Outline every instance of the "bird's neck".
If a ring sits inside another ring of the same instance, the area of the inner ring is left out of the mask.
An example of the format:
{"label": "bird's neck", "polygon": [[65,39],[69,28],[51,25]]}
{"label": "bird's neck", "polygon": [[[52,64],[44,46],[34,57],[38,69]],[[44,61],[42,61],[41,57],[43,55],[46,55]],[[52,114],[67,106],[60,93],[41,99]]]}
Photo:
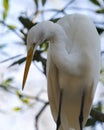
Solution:
{"label": "bird's neck", "polygon": [[77,76],[82,75],[81,69],[79,69],[79,63],[77,58],[75,54],[74,56],[74,54],[67,51],[67,46],[68,42],[67,44],[67,39],[63,38],[65,37],[58,38],[57,36],[57,40],[53,43],[50,43],[50,47],[49,49],[51,50],[49,50],[53,61],[56,65],[58,69],[66,73],[68,73],[72,75],[76,75]]}
{"label": "bird's neck", "polygon": [[65,72],[66,73],[68,73],[74,75],[81,75],[81,69],[79,69],[79,63],[78,58],[79,58],[81,57],[77,57],[76,54],[71,53],[72,45],[72,41],[69,40],[71,39],[69,39],[61,26],[57,24],[53,24],[55,25],[51,28],[52,27],[47,28],[49,29],[47,30],[45,35],[50,42],[50,46],[49,49],[50,49],[49,51],[53,61],[56,65],[58,69]]}

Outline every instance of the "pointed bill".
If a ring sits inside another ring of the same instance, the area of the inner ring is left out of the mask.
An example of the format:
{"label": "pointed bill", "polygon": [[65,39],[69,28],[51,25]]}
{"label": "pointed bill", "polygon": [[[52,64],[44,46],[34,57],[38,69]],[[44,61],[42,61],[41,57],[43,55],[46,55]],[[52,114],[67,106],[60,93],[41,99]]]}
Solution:
{"label": "pointed bill", "polygon": [[24,73],[22,87],[22,91],[24,88],[25,84],[29,70],[31,62],[33,57],[33,54],[35,46],[33,43],[33,47],[32,45],[29,50],[28,50],[26,62]]}

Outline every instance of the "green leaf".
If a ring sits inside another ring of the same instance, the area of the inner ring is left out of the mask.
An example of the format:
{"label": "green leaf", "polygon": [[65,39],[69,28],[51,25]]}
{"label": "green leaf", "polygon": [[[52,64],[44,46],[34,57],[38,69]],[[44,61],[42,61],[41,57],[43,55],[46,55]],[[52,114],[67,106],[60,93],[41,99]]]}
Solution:
{"label": "green leaf", "polygon": [[5,20],[7,16],[9,7],[9,1],[7,0],[3,0],[3,5],[4,9],[3,14],[3,19]]}
{"label": "green leaf", "polygon": [[20,107],[14,107],[13,110],[15,111],[19,111],[23,109]]}
{"label": "green leaf", "polygon": [[55,23],[60,19],[58,18],[54,19],[49,20]]}
{"label": "green leaf", "polygon": [[97,121],[93,118],[89,118],[87,121],[86,126],[94,126],[96,122]]}
{"label": "green leaf", "polygon": [[13,79],[11,78],[9,78],[5,81],[8,83],[12,82]]}
{"label": "green leaf", "polygon": [[44,6],[46,2],[46,0],[42,0],[42,5]]}
{"label": "green leaf", "polygon": [[100,6],[100,2],[99,4],[98,0],[89,0],[94,4]]}
{"label": "green leaf", "polygon": [[5,20],[7,16],[7,11],[4,11],[3,14],[3,20]]}
{"label": "green leaf", "polygon": [[20,91],[17,90],[16,93],[19,98],[22,98],[23,97]]}
{"label": "green leaf", "polygon": [[3,5],[5,10],[8,11],[9,7],[8,0],[3,0]]}
{"label": "green leaf", "polygon": [[104,9],[100,9],[95,12],[97,13],[104,13]]}
{"label": "green leaf", "polygon": [[13,80],[13,78],[9,78],[7,79],[1,83],[3,84],[1,85],[8,86]]}
{"label": "green leaf", "polygon": [[8,27],[12,30],[13,30],[17,27],[13,25],[12,25],[8,25]]}
{"label": "green leaf", "polygon": [[34,0],[36,6],[38,9],[38,0]]}
{"label": "green leaf", "polygon": [[25,61],[26,59],[26,57],[24,57],[12,63],[9,67],[13,66],[17,64],[19,64],[19,65]]}
{"label": "green leaf", "polygon": [[43,52],[47,51],[48,47],[48,42],[47,41],[43,41],[45,42],[41,44],[40,47],[42,50],[43,51],[45,51]]}
{"label": "green leaf", "polygon": [[21,94],[21,92],[17,90],[16,93],[20,100],[24,103],[28,104],[29,103],[29,99],[25,96]]}
{"label": "green leaf", "polygon": [[30,103],[29,102],[29,99],[27,98],[21,98],[21,101],[26,104]]}
{"label": "green leaf", "polygon": [[23,25],[25,28],[29,29],[35,24],[33,24],[31,20],[30,22],[30,19],[20,16],[19,19],[19,20]]}
{"label": "green leaf", "polygon": [[100,35],[102,32],[104,32],[104,29],[99,27],[96,27],[97,30]]}

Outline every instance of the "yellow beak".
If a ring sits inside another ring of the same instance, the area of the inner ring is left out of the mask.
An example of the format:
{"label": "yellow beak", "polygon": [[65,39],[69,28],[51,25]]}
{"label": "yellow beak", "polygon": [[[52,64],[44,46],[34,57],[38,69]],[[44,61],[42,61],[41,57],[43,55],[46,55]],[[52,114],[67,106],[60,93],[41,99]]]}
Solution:
{"label": "yellow beak", "polygon": [[29,50],[28,50],[26,62],[24,73],[22,85],[22,91],[24,88],[25,84],[29,70],[31,62],[33,57],[33,54],[35,46],[33,43],[33,47],[32,45]]}

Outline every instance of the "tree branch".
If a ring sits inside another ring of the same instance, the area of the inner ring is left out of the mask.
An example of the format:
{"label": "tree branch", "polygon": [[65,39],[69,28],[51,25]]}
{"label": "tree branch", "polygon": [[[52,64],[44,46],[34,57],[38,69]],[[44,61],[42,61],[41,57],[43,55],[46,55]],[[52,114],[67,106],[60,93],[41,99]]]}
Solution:
{"label": "tree branch", "polygon": [[45,102],[43,107],[42,107],[38,113],[35,118],[35,124],[36,130],[38,130],[38,121],[40,116],[43,112],[47,106],[48,104],[49,106],[49,102]]}

